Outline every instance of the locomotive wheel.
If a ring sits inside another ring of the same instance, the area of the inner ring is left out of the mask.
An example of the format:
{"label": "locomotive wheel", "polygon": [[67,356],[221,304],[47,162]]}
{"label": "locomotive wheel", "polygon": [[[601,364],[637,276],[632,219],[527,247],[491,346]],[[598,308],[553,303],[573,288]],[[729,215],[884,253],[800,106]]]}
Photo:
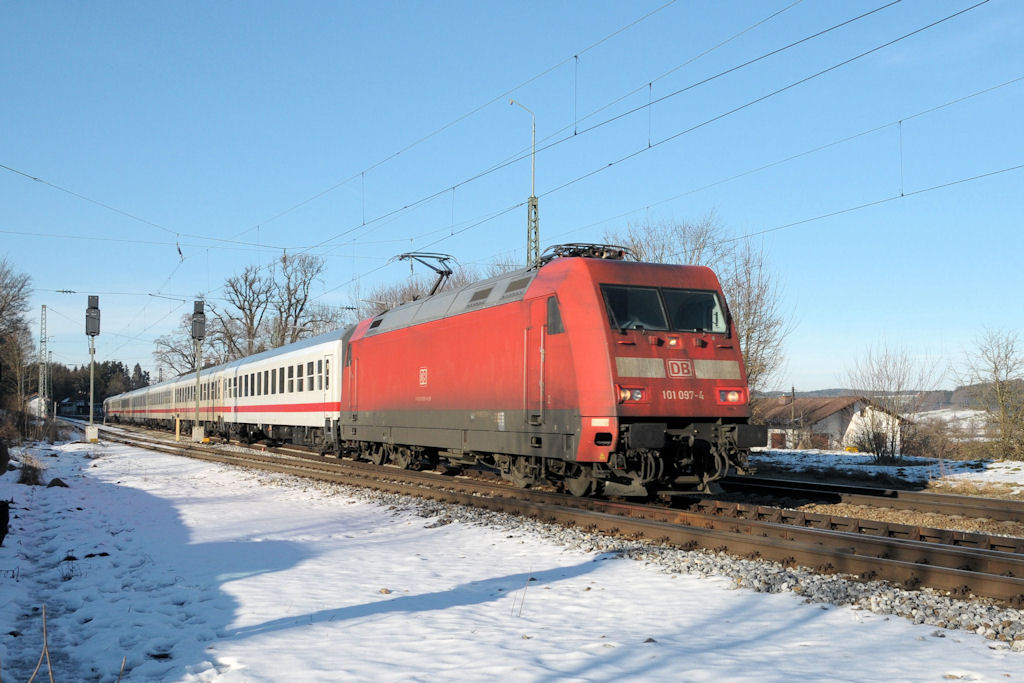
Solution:
{"label": "locomotive wheel", "polygon": [[389,455],[389,447],[382,444],[374,444],[370,446],[368,456],[369,461],[377,465],[382,465],[386,463],[390,460]]}
{"label": "locomotive wheel", "polygon": [[508,478],[516,487],[523,488],[528,488],[537,483],[534,471],[529,458],[525,456],[513,457],[509,470]]}
{"label": "locomotive wheel", "polygon": [[596,492],[596,481],[593,476],[593,470],[588,466],[579,466],[575,476],[564,480],[564,485],[567,491],[574,496],[581,497],[592,495]]}
{"label": "locomotive wheel", "polygon": [[412,452],[406,448],[390,446],[385,447],[392,451],[390,459],[391,463],[402,469],[409,469],[412,467],[414,460]]}

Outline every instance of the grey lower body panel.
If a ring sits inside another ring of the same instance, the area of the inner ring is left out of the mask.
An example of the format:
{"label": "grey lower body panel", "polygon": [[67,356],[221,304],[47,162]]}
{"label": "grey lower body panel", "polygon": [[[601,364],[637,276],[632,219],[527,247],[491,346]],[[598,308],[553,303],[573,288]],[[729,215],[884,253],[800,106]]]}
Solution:
{"label": "grey lower body panel", "polygon": [[344,441],[365,441],[401,445],[411,445],[450,451],[499,453],[517,455],[529,455],[561,459],[575,459],[579,435],[580,414],[570,411],[549,411],[539,420],[533,415],[520,411],[375,411],[373,412],[343,413],[339,421],[340,439]]}

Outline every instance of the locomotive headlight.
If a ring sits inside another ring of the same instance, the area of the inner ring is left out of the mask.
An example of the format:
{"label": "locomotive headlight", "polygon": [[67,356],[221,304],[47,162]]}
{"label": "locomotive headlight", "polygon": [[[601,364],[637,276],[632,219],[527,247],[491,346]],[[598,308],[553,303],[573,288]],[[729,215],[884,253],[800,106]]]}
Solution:
{"label": "locomotive headlight", "polygon": [[644,402],[646,399],[646,388],[634,388],[617,386],[618,403],[635,402]]}
{"label": "locomotive headlight", "polygon": [[737,404],[744,403],[746,399],[746,393],[744,389],[718,389],[718,404]]}

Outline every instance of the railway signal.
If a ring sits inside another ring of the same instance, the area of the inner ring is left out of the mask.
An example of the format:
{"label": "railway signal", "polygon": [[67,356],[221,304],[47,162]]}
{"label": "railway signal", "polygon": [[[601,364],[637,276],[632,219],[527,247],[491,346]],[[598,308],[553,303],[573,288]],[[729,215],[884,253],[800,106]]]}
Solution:
{"label": "railway signal", "polygon": [[193,442],[203,442],[205,437],[203,428],[200,423],[200,407],[201,389],[200,374],[202,366],[202,341],[205,337],[206,319],[204,309],[204,301],[197,299],[194,303],[194,312],[192,318],[192,330],[191,335],[195,345],[196,373],[195,398],[195,419],[193,424],[192,437]]}
{"label": "railway signal", "polygon": [[89,295],[86,313],[86,333],[90,341],[90,380],[89,423],[86,429],[86,442],[93,443],[98,442],[98,427],[94,425],[94,371],[95,337],[100,334],[100,312],[97,295]]}

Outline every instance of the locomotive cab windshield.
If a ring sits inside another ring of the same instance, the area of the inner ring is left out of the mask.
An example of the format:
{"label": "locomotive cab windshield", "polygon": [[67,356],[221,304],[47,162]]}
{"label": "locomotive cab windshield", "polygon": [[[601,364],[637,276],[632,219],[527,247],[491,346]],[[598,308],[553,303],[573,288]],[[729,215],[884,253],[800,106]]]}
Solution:
{"label": "locomotive cab windshield", "polygon": [[729,324],[722,302],[716,291],[661,288],[603,284],[601,288],[610,325],[616,330],[638,329],[654,331],[666,331],[729,334]]}

